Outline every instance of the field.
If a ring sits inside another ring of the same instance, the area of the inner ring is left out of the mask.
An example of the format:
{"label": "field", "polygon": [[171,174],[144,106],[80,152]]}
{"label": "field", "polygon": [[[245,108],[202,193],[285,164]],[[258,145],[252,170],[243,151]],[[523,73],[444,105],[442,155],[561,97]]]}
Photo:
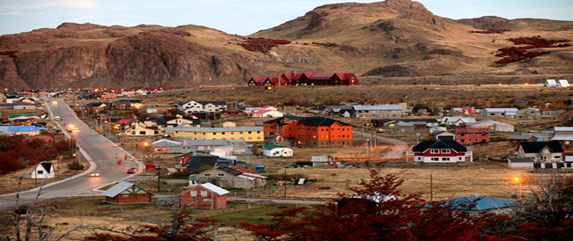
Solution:
{"label": "field", "polygon": [[[68,198],[64,199],[47,201],[43,206],[44,210],[47,214],[45,225],[56,227],[55,235],[60,235],[73,228],[79,225],[103,228],[111,228],[115,230],[125,230],[131,227],[136,227],[141,225],[150,224],[143,220],[144,218],[162,222],[169,222],[171,213],[170,208],[159,208],[154,205],[122,205],[120,206],[104,203],[102,197],[85,197],[81,198]],[[224,210],[190,210],[193,217],[207,218],[217,220],[221,226],[218,230],[217,235],[218,240],[236,240],[236,238],[243,240],[250,239],[247,232],[235,227],[240,222],[247,221],[255,223],[266,223],[270,221],[270,217],[268,214],[280,211],[295,206],[274,204],[270,205],[263,205],[232,203],[228,203],[228,208]],[[80,230],[84,233],[75,232],[70,238],[79,238],[85,234],[89,234],[90,230]],[[0,236],[2,230],[0,227]]]}
{"label": "field", "polygon": [[532,104],[543,104],[547,102],[561,102],[567,99],[572,99],[573,93],[568,89],[553,89],[545,88],[541,85],[532,85],[517,84],[515,85],[363,85],[347,87],[343,86],[333,87],[324,86],[304,87],[277,87],[272,90],[265,90],[261,87],[247,87],[225,86],[170,90],[152,96],[144,97],[144,103],[164,105],[186,100],[226,100],[230,108],[241,102],[246,102],[254,106],[258,106],[266,104],[285,105],[290,102],[300,106],[329,105],[335,105],[343,101],[353,101],[367,103],[395,103],[406,102],[410,105],[419,104],[427,104],[440,107],[472,105],[478,108],[511,106],[516,99],[523,99]]}
{"label": "field", "polygon": [[[542,178],[548,174],[532,174],[525,170],[510,169],[488,165],[475,165],[466,167],[456,166],[445,167],[436,166],[425,168],[383,168],[381,173],[398,173],[405,179],[402,190],[407,193],[421,193],[422,197],[429,200],[430,196],[430,175],[433,175],[433,200],[439,200],[478,194],[510,199],[518,190],[518,185],[512,182],[512,178],[518,176],[524,180],[523,190],[524,194],[530,191],[530,187],[527,183],[537,178]],[[369,178],[369,173],[367,169],[318,169],[308,168],[306,169],[287,169],[287,174],[302,174],[311,179],[317,179],[317,182],[294,187],[287,190],[287,197],[292,198],[330,198],[335,197],[337,193],[345,192],[347,188],[358,183],[360,179]]]}

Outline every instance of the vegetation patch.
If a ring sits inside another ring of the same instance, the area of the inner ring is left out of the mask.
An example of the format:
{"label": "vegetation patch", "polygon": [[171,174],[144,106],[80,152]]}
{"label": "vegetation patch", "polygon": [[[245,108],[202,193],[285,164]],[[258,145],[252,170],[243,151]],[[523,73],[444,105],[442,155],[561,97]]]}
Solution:
{"label": "vegetation patch", "polygon": [[504,47],[497,50],[497,54],[495,56],[503,58],[495,62],[495,64],[500,64],[500,65],[532,59],[538,56],[550,53],[550,51],[531,51],[539,48],[554,48],[567,47],[572,46],[569,44],[570,40],[562,39],[545,39],[538,36],[534,37],[529,37],[511,38],[507,40],[511,42],[515,45],[524,45],[526,46],[514,47]]}
{"label": "vegetation patch", "polygon": [[499,34],[510,31],[511,30],[498,30],[488,29],[486,30],[477,30],[469,31],[469,33],[488,34]]}
{"label": "vegetation patch", "polygon": [[280,45],[284,45],[292,43],[290,42],[292,41],[284,40],[280,40],[261,38],[247,38],[245,42],[238,44],[241,46],[250,51],[257,52],[267,53],[274,47]]}

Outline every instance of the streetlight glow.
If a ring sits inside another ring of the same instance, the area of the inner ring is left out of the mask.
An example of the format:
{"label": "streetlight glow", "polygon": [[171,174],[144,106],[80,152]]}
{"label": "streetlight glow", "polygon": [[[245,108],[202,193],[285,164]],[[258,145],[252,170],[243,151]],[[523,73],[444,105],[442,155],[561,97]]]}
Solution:
{"label": "streetlight glow", "polygon": [[519,182],[520,180],[520,178],[518,177],[514,177],[513,180],[515,182]]}

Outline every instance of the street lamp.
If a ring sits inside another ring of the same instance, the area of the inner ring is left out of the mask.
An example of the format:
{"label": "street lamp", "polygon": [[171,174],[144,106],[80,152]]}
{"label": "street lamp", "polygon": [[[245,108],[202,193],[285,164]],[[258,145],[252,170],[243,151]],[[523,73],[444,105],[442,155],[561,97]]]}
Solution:
{"label": "street lamp", "polygon": [[518,184],[519,186],[519,198],[521,201],[522,195],[522,179],[519,177],[514,177],[513,180],[513,182]]}

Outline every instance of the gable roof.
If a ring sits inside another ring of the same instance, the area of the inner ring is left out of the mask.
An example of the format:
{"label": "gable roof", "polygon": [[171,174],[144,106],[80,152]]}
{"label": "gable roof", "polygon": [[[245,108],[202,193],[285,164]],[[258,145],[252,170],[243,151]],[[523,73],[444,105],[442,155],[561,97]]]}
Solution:
{"label": "gable roof", "polygon": [[467,148],[464,146],[455,141],[449,140],[437,140],[435,141],[423,141],[413,147],[413,151],[416,152],[423,152],[427,150],[432,148],[439,149],[452,149],[456,151],[457,152],[467,152]]}
{"label": "gable roof", "polygon": [[281,78],[284,78],[288,80],[299,80],[302,75],[302,73],[283,73],[281,76]]}
{"label": "gable roof", "polygon": [[229,193],[230,192],[213,184],[209,183],[203,183],[205,184],[201,184],[200,186],[213,192],[219,195],[224,195]]}
{"label": "gable roof", "polygon": [[501,199],[487,196],[477,195],[472,196],[457,198],[444,201],[445,205],[451,205],[451,209],[467,210],[469,205],[476,205],[469,209],[469,210],[473,211],[477,211],[497,209],[507,208],[516,205],[520,202],[505,199]]}
{"label": "gable roof", "polygon": [[368,106],[360,105],[357,105],[353,106],[354,111],[355,110],[362,111],[400,111],[402,110],[402,106],[398,105],[378,105]]}
{"label": "gable roof", "polygon": [[274,144],[272,145],[263,146],[265,147],[263,149],[267,150],[271,150],[275,148],[288,148],[288,147],[283,145],[279,145]]}
{"label": "gable roof", "polygon": [[336,120],[328,118],[322,117],[307,117],[299,121],[299,124],[302,124],[306,126],[330,126],[336,123],[339,123],[340,125],[347,126],[351,126],[351,124],[346,123]]}
{"label": "gable roof", "polygon": [[210,104],[217,105],[227,105],[227,102],[225,101],[198,101],[196,102],[202,105]]}
{"label": "gable roof", "polygon": [[121,119],[115,123],[119,124],[129,124],[134,120],[130,118],[128,119]]}
{"label": "gable roof", "polygon": [[547,146],[550,150],[551,152],[556,153],[562,153],[563,149],[561,145],[558,141],[551,141],[549,142],[521,142],[520,145],[523,149],[525,153],[539,153],[543,148]]}
{"label": "gable roof", "polygon": [[40,162],[42,163],[38,163],[44,168],[45,171],[46,169],[46,172],[51,173],[52,171],[52,163],[50,162]]}
{"label": "gable roof", "polygon": [[116,196],[127,189],[135,185],[134,183],[122,181],[122,182],[119,183],[113,186],[104,192],[102,194],[105,196],[110,197],[114,197]]}
{"label": "gable roof", "polygon": [[341,80],[346,80],[357,79],[356,75],[353,73],[334,73],[332,77],[333,77],[337,76],[336,77]]}

